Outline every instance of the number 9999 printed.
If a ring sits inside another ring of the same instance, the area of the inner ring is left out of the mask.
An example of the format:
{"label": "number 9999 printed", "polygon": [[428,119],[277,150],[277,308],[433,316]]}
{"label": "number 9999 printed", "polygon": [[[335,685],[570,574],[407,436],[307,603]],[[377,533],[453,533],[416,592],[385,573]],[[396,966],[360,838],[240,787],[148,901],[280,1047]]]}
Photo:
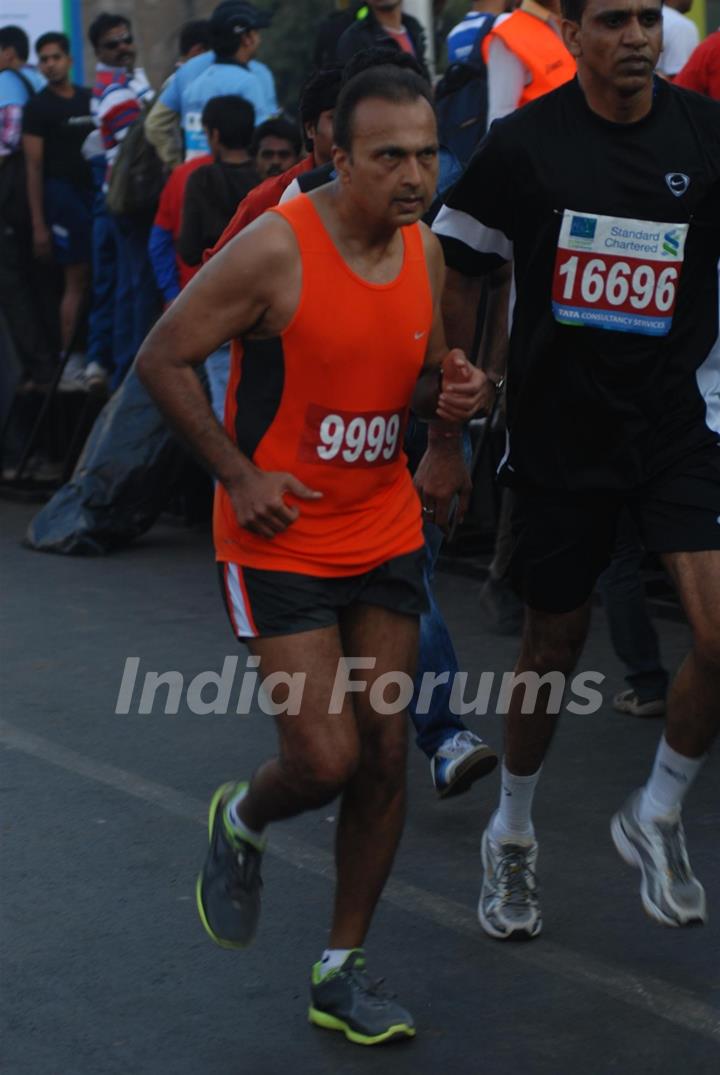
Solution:
{"label": "number 9999 printed", "polygon": [[389,464],[398,458],[405,411],[367,412],[330,411],[315,404],[309,404],[306,414],[306,419],[298,455],[303,462],[344,467],[371,467]]}

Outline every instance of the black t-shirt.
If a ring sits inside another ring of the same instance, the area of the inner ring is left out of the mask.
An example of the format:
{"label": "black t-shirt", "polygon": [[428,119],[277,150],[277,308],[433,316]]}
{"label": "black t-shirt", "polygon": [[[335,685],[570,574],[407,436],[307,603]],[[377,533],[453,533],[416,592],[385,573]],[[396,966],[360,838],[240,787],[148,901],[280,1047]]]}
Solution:
{"label": "black t-shirt", "polygon": [[334,180],[336,177],[335,167],[333,162],[328,162],[298,176],[295,181],[301,193],[308,193]]}
{"label": "black t-shirt", "polygon": [[614,124],[591,112],[576,79],[493,125],[434,223],[450,267],[475,276],[513,258],[515,295],[508,366],[508,451],[502,471],[506,481],[556,489],[633,489],[695,449],[720,440],[720,346],[718,326],[718,264],[720,257],[720,104],[657,80],[651,112],[638,123]]}
{"label": "black t-shirt", "polygon": [[188,179],[183,200],[182,223],[177,245],[178,251],[185,262],[190,265],[200,264],[204,250],[214,246],[244,197],[261,181],[252,161],[238,164],[216,162],[202,166],[192,173]]}
{"label": "black t-shirt", "polygon": [[23,133],[37,136],[43,139],[44,174],[46,178],[61,179],[83,187],[93,187],[90,169],[81,152],[82,144],[95,125],[90,110],[91,92],[89,88],[73,86],[74,93],[71,98],[62,97],[47,87],[34,96],[25,107],[23,117]]}

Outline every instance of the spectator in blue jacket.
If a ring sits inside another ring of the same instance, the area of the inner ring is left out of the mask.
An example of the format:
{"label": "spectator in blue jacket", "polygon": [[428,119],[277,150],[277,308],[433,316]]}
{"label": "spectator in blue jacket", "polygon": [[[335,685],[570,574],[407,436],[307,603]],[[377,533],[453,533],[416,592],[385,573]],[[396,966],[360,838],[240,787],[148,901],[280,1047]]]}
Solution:
{"label": "spectator in blue jacket", "polygon": [[241,95],[253,104],[258,124],[280,111],[277,99],[273,75],[267,66],[255,58],[261,40],[259,31],[269,25],[270,17],[252,4],[233,0],[224,0],[214,11],[210,20],[213,50],[193,58],[179,67],[166,84],[146,121],[145,132],[163,162],[172,169],[183,161],[183,151],[180,147],[179,131],[182,126],[185,160],[209,152],[201,123],[202,107],[214,96]]}

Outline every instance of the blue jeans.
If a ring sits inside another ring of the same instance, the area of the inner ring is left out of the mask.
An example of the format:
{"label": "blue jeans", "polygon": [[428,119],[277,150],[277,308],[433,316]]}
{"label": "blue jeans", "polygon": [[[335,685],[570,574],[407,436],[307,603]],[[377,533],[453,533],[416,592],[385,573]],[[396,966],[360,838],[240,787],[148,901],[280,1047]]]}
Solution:
{"label": "blue jeans", "polygon": [[629,511],[624,511],[620,517],[612,562],[599,579],[598,586],[605,607],[613,649],[626,667],[626,682],[637,692],[640,703],[665,698],[668,686],[668,674],[662,665],[657,634],[650,618],[644,586],[639,572],[644,554],[636,524]]}
{"label": "blue jeans", "polygon": [[160,310],[159,295],[147,248],[151,219],[141,215],[120,214],[112,217],[113,226],[117,248],[116,316],[114,330],[114,355],[115,369],[111,387],[116,388],[121,382]]}
{"label": "blue jeans", "polygon": [[[416,730],[416,744],[430,759],[443,742],[457,732],[466,730],[464,723],[448,709],[453,680],[459,669],[456,653],[447,627],[433,595],[432,584],[435,563],[443,541],[443,532],[432,523],[425,523],[424,528],[426,560],[424,573],[426,589],[430,607],[429,611],[421,616],[420,623],[418,662],[414,695],[407,710]],[[437,674],[449,672],[449,682],[434,687],[428,712],[419,714],[416,710],[418,695],[423,676],[428,672]]]}
{"label": "blue jeans", "polygon": [[[425,582],[430,608],[420,619],[418,666],[415,682],[415,692],[408,708],[410,717],[416,729],[416,744],[430,759],[444,741],[459,731],[467,730],[465,724],[448,710],[454,675],[459,671],[458,661],[449,632],[433,594],[432,585],[435,564],[443,542],[443,532],[432,523],[424,523],[425,549]],[[418,422],[411,416],[405,436],[405,447],[412,471],[416,468],[427,444],[427,426]],[[422,677],[428,672],[436,674],[449,672],[449,682],[436,685],[432,693],[429,713],[417,713],[416,709]],[[467,463],[471,458],[471,446],[469,432],[464,430],[463,452]]]}
{"label": "blue jeans", "polygon": [[114,367],[113,355],[114,329],[116,318],[116,299],[117,253],[115,235],[111,217],[105,208],[103,197],[101,205],[96,202],[92,226],[92,301],[88,321],[88,335],[86,353],[86,363],[96,362],[110,374]]}
{"label": "blue jeans", "polygon": [[209,386],[212,409],[218,421],[223,425],[225,400],[229,378],[230,358],[230,345],[228,342],[206,359],[204,366]]}

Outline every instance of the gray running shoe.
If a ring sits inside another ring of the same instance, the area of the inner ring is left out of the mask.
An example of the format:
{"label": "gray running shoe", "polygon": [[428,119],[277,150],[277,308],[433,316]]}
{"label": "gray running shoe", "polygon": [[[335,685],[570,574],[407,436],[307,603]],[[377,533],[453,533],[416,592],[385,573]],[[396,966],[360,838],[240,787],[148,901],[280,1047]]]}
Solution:
{"label": "gray running shoe", "polygon": [[365,972],[365,961],[362,949],[353,949],[342,965],[321,978],[321,963],[313,966],[309,1019],[315,1026],[342,1031],[348,1040],[362,1045],[374,1045],[398,1039],[414,1037],[416,1032],[412,1016],[394,1001],[393,995],[381,989],[383,979],[373,982]]}
{"label": "gray running shoe", "polygon": [[533,938],[541,932],[542,919],[538,896],[539,888],[535,871],[538,855],[538,845],[536,841],[526,844],[515,842],[494,842],[486,828],[482,838],[481,854],[484,873],[478,906],[478,918],[485,932],[497,939],[510,939]]}
{"label": "gray running shoe", "polygon": [[641,822],[637,815],[637,807],[642,793],[641,789],[632,794],[611,822],[611,835],[617,851],[627,863],[640,869],[642,875],[641,896],[643,906],[647,914],[662,924],[673,927],[705,923],[707,919],[706,899],[703,887],[693,874],[686,848],[683,826],[681,819]]}
{"label": "gray running shoe", "polygon": [[475,781],[493,771],[498,763],[497,754],[479,737],[467,729],[457,732],[442,743],[432,758],[430,764],[434,787],[441,799],[455,796],[463,793],[469,789]]}
{"label": "gray running shoe", "polygon": [[209,812],[209,836],[210,844],[204,868],[196,882],[196,899],[198,911],[205,930],[218,945],[227,948],[243,948],[248,946],[254,938],[260,913],[262,880],[260,873],[263,850],[232,832],[225,819],[225,805],[232,795],[242,789],[243,785],[228,783],[218,788],[212,799]]}

